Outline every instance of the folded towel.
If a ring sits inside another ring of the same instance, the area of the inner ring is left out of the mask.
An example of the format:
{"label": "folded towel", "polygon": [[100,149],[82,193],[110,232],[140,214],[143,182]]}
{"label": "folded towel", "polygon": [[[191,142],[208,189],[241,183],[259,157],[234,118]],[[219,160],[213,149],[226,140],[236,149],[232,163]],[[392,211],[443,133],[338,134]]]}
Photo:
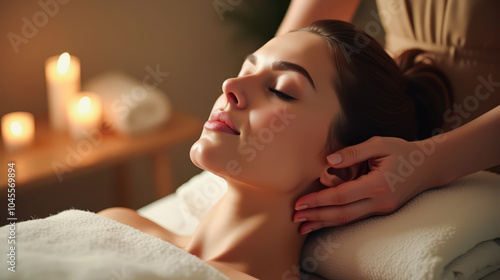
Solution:
{"label": "folded towel", "polygon": [[159,126],[168,120],[171,114],[171,104],[167,96],[156,87],[145,82],[141,82],[123,74],[115,72],[109,72],[94,78],[84,85],[84,90],[96,93],[102,98],[102,103],[104,122],[113,129],[123,134],[131,135],[140,133],[151,130]]}
{"label": "folded towel", "polygon": [[[18,223],[16,227],[15,273],[7,270],[9,266],[7,253],[10,246],[5,239],[1,237],[0,248],[2,254],[0,261],[4,266],[0,271],[0,279],[80,279],[84,280],[103,279],[228,279],[227,277],[195,256],[188,253],[167,242],[115,221],[90,212],[75,210],[67,210],[51,217]],[[11,231],[8,226],[0,227],[0,236],[7,237]]]}
{"label": "folded towel", "polygon": [[369,218],[347,226],[325,229],[309,235],[303,250],[301,264],[304,269],[329,279],[478,279],[491,273],[500,268],[500,245],[496,242],[500,236],[500,175],[487,172],[479,172],[460,179],[442,188],[430,190],[418,196],[391,215]]}

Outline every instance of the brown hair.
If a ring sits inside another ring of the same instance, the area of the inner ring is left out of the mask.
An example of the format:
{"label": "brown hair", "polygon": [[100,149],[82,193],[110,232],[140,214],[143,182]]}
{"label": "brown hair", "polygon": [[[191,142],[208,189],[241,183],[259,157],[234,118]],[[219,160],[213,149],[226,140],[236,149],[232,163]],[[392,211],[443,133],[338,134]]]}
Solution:
{"label": "brown hair", "polygon": [[419,139],[423,139],[432,136],[433,130],[442,126],[443,122],[442,115],[450,105],[452,98],[451,87],[445,75],[429,61],[420,59],[424,51],[416,49],[409,50],[403,53],[396,61],[392,59],[378,42],[365,32],[346,22],[335,20],[322,20],[300,30],[317,34],[325,40],[330,50],[335,68],[337,72],[332,81],[335,90],[341,106],[341,113],[331,125],[327,147],[327,153],[333,152],[338,149],[360,143],[374,136],[387,136],[398,137],[409,141]]}

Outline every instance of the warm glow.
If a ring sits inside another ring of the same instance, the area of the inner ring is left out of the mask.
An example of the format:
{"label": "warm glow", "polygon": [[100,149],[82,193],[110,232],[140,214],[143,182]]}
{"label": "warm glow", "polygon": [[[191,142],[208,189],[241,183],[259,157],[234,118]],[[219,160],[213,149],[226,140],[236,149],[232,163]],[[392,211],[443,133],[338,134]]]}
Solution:
{"label": "warm glow", "polygon": [[34,118],[32,114],[27,112],[14,112],[4,115],[1,119],[1,131],[3,143],[7,151],[13,151],[21,149],[26,147],[32,144],[34,139],[35,129]]}
{"label": "warm glow", "polygon": [[90,110],[91,105],[91,101],[89,97],[85,96],[81,98],[78,103],[78,111],[83,114],[88,113]]}
{"label": "warm glow", "polygon": [[68,52],[64,52],[66,53],[61,54],[58,60],[57,67],[58,71],[60,74],[64,74],[68,71],[70,64],[70,56]]}
{"label": "warm glow", "polygon": [[13,121],[10,126],[10,129],[13,135],[18,136],[22,134],[23,130],[23,129],[20,123],[16,121]]}
{"label": "warm glow", "polygon": [[78,95],[73,97],[69,104],[68,113],[68,123],[71,136],[76,140],[86,139],[87,135],[86,133],[95,129],[98,129],[100,124],[102,113],[101,101],[97,94],[90,92],[80,92]]}

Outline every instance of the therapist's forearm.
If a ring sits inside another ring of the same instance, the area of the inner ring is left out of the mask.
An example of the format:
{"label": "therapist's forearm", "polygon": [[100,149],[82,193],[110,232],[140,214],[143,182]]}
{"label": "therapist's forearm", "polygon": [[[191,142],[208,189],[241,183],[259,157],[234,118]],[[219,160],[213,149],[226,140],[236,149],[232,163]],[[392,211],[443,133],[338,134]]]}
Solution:
{"label": "therapist's forearm", "polygon": [[358,0],[292,0],[285,16],[276,34],[276,36],[310,25],[314,21],[322,19],[334,19],[346,21],[351,21],[353,16],[357,9],[360,1]]}
{"label": "therapist's forearm", "polygon": [[423,141],[435,141],[436,145],[435,155],[431,155],[431,163],[434,170],[438,174],[435,178],[436,180],[433,185],[440,186],[466,175],[495,166],[500,164],[500,106],[498,106],[474,120],[458,128],[444,134],[432,137]]}

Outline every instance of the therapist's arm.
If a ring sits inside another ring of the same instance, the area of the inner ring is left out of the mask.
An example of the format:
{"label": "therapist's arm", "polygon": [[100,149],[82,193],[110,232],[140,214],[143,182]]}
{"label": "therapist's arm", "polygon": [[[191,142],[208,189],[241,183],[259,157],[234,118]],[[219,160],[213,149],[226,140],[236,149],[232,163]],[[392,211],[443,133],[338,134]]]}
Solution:
{"label": "therapist's arm", "polygon": [[284,18],[275,36],[310,25],[312,22],[323,19],[335,19],[350,22],[359,5],[360,0],[292,0]]}
{"label": "therapist's arm", "polygon": [[370,172],[358,178],[318,192],[308,194],[298,199],[295,205],[297,211],[294,216],[294,221],[308,220],[301,225],[301,233],[326,227],[347,224],[368,216],[392,213],[413,197],[426,190],[445,185],[458,178],[500,164],[500,105],[474,120],[454,130],[424,140],[408,142],[402,139],[390,137],[374,137],[360,144],[345,148],[327,157],[332,168],[341,169],[358,163],[367,161],[370,167]]}
{"label": "therapist's arm", "polygon": [[433,185],[440,186],[448,183],[463,176],[500,164],[500,106],[497,107],[463,126],[444,134],[447,138],[436,149],[436,159],[441,168],[440,170],[434,170],[436,179]]}

